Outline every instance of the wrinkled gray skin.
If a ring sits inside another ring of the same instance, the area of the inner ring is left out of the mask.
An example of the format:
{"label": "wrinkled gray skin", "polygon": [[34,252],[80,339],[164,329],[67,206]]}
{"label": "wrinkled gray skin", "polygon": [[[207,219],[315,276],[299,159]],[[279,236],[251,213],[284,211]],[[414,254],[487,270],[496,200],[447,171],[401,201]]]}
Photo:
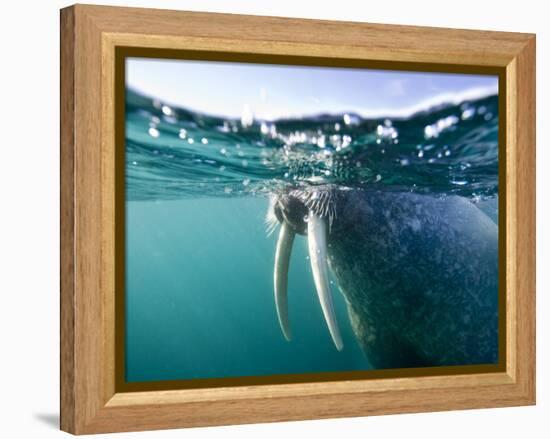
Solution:
{"label": "wrinkled gray skin", "polygon": [[[334,190],[325,198],[332,206],[334,217],[328,236],[329,264],[345,297],[351,322],[357,339],[374,368],[392,368],[496,363],[498,359],[498,231],[495,222],[468,200],[457,196],[439,197],[409,193],[381,192],[354,189],[347,191]],[[278,219],[294,221],[294,228],[299,234],[304,231],[298,219],[303,217],[303,207],[293,206]],[[287,201],[284,206],[293,205]]]}

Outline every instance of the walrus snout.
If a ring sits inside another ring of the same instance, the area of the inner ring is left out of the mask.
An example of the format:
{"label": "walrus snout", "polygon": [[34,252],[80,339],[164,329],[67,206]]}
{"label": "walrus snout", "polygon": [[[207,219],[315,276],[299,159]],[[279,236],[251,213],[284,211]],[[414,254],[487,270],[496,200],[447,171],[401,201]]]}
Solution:
{"label": "walrus snout", "polygon": [[288,273],[292,248],[296,234],[306,235],[308,243],[308,250],[314,282],[320,303],[330,334],[337,349],[342,351],[343,345],[333,306],[328,276],[328,263],[327,236],[330,224],[334,217],[333,210],[330,204],[330,197],[326,191],[300,190],[293,190],[283,194],[280,194],[272,200],[271,207],[268,213],[268,222],[272,222],[274,217],[280,224],[280,230],[275,253],[274,276],[274,289],[276,309],[279,321],[284,337],[290,341],[291,337],[290,325],[288,315],[288,302],[287,297]]}
{"label": "walrus snout", "polygon": [[275,216],[280,223],[286,223],[296,234],[305,235],[307,231],[308,209],[304,203],[295,196],[289,194],[285,194],[278,197],[275,202],[273,207]]}

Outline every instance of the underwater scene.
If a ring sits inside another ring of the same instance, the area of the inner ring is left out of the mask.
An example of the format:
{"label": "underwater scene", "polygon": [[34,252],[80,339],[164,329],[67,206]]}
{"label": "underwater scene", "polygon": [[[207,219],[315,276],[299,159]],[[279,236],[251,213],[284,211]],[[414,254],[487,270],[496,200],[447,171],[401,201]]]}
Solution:
{"label": "underwater scene", "polygon": [[127,58],[125,100],[125,380],[129,382],[249,377],[423,367],[490,364],[498,363],[498,151],[499,123],[498,80],[497,76],[141,58]]}

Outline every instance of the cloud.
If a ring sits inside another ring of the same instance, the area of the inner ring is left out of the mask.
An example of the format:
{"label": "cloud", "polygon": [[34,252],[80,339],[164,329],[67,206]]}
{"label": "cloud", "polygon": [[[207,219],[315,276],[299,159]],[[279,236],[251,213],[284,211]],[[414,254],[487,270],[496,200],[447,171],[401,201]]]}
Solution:
{"label": "cloud", "polygon": [[386,88],[386,93],[388,96],[395,97],[401,97],[406,95],[406,89],[405,85],[407,81],[406,79],[397,79],[389,81],[385,88]]}
{"label": "cloud", "polygon": [[498,92],[498,85],[493,86],[471,88],[458,92],[451,92],[441,93],[421,101],[416,104],[410,106],[397,109],[384,108],[376,109],[354,108],[348,110],[358,114],[365,118],[391,117],[396,118],[407,118],[418,112],[426,110],[439,105],[446,104],[457,105],[465,101],[478,99],[499,93]]}

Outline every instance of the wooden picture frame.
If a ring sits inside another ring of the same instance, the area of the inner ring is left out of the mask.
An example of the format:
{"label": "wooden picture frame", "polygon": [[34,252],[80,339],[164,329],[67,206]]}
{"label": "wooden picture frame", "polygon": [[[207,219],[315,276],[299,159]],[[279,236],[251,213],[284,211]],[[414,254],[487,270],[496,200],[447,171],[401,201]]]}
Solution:
{"label": "wooden picture frame", "polygon": [[[80,434],[262,422],[525,405],[535,404],[535,35],[527,34],[448,29],[157,10],[78,5],[61,10],[61,430]],[[250,383],[243,385],[154,390],[122,389],[117,382],[117,347],[121,342],[117,324],[116,232],[121,226],[116,211],[116,125],[116,52],[122,48],[141,48],[225,54],[244,53],[261,57],[280,56],[322,59],[326,63],[342,60],[401,69],[419,68],[429,71],[491,71],[499,75],[502,116],[501,140],[505,146],[500,166],[503,190],[500,240],[505,253],[505,270],[500,276],[506,306],[502,326],[504,355],[498,369],[453,373],[452,368],[438,374],[373,375],[368,379],[342,379],[274,384]]]}

